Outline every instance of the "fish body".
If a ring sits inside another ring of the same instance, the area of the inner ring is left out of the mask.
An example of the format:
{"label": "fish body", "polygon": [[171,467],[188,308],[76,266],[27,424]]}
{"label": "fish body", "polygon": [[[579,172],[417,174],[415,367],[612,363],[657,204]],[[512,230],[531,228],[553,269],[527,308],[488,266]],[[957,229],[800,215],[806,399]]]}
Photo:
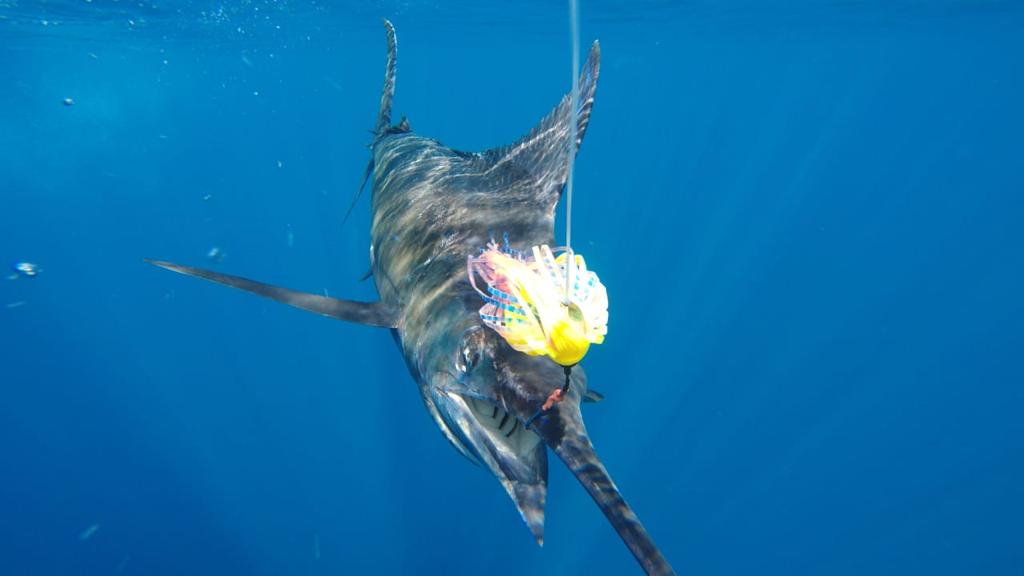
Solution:
{"label": "fish body", "polygon": [[576,110],[569,94],[528,134],[511,145],[481,152],[463,152],[413,132],[407,119],[391,124],[397,43],[393,27],[385,20],[388,48],[384,87],[364,182],[372,181],[370,269],[380,298],[377,302],[358,302],[305,293],[215,272],[153,261],[161,267],[235,287],[333,318],[391,329],[427,409],[447,439],[468,459],[490,470],[508,493],[537,542],[542,544],[549,448],[568,466],[604,513],[647,574],[675,574],[616,487],[591,445],[580,412],[581,402],[601,398],[587,389],[585,371],[578,365],[569,372],[569,387],[561,401],[544,410],[546,400],[564,384],[568,372],[549,358],[520,353],[482,323],[479,311],[483,302],[470,283],[466,268],[467,256],[479,253],[496,235],[505,235],[520,249],[554,243],[555,208],[567,180],[570,165],[588,125],[599,73],[600,49],[595,41],[582,71]]}

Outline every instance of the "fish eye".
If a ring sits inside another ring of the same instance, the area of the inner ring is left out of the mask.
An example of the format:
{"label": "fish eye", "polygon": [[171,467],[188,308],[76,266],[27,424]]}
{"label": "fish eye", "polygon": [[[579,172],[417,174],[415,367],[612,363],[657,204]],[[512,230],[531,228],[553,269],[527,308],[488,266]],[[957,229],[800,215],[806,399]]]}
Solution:
{"label": "fish eye", "polygon": [[462,373],[467,373],[478,366],[482,353],[482,332],[477,328],[469,331],[464,335],[459,348],[456,354],[455,363],[457,370]]}
{"label": "fish eye", "polygon": [[481,358],[485,355],[488,344],[485,332],[481,326],[475,325],[466,330],[461,336],[461,340],[457,349],[454,360],[455,368],[460,372],[465,374],[473,370],[480,364]]}
{"label": "fish eye", "polygon": [[479,363],[480,353],[478,349],[470,344],[463,345],[460,355],[459,362],[457,362],[459,370],[463,372],[467,372],[473,369]]}

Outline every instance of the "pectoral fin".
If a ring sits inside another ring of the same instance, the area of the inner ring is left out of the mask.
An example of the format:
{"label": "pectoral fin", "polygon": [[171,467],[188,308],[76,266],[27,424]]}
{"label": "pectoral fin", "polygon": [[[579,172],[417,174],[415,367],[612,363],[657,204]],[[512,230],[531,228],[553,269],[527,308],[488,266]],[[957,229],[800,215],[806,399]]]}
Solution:
{"label": "pectoral fin", "polygon": [[296,291],[239,277],[191,267],[181,266],[166,262],[146,259],[148,263],[179,273],[204,279],[249,292],[287,304],[291,306],[340,320],[378,327],[393,328],[397,326],[399,315],[396,310],[380,302],[361,302],[344,300]]}

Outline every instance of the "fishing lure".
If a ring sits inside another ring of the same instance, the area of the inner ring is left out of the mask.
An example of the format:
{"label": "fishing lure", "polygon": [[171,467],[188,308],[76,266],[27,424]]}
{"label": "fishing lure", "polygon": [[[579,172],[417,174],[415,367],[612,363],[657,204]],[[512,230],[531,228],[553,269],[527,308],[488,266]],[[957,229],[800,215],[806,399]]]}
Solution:
{"label": "fishing lure", "polygon": [[[503,246],[492,240],[479,256],[468,258],[467,265],[470,282],[486,303],[479,311],[482,321],[506,340],[512,348],[530,355],[546,355],[568,370],[585,356],[591,344],[601,344],[607,332],[608,308],[607,291],[595,273],[587,269],[584,257],[567,249],[551,249],[548,245],[533,246],[529,255],[509,247],[507,237]],[[487,290],[478,287],[477,277],[481,279]]]}

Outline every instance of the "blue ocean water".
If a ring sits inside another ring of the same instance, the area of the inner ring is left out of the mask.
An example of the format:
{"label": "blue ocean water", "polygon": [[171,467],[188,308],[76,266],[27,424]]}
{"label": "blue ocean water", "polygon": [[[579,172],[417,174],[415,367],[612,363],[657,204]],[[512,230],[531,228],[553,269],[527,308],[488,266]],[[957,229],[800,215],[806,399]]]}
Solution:
{"label": "blue ocean water", "polygon": [[[626,547],[561,463],[552,459],[544,548],[537,547],[500,485],[453,450],[431,422],[388,332],[329,320],[148,266],[143,257],[172,260],[345,298],[374,299],[373,283],[358,280],[368,267],[369,203],[364,197],[345,226],[340,221],[366,165],[384,65],[383,16],[396,23],[400,45],[396,108],[417,131],[464,150],[483,149],[516,140],[569,89],[568,23],[562,2],[0,1],[0,263],[36,262],[39,276],[0,282],[0,574],[639,574]],[[610,334],[586,359],[591,385],[607,398],[583,411],[598,451],[625,495],[674,567],[682,574],[1024,574],[1024,163],[1024,5],[1000,0],[584,2],[581,39],[601,39],[604,60],[594,113],[577,165],[572,239],[610,289]]]}

